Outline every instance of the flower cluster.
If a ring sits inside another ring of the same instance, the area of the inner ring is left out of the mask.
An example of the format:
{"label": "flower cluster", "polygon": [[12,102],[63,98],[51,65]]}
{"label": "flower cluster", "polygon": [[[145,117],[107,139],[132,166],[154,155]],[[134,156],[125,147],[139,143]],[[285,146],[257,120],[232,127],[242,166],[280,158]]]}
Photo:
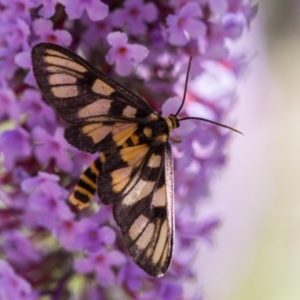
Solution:
{"label": "flower cluster", "polygon": [[80,173],[95,158],[72,147],[63,139],[63,124],[52,108],[45,102],[37,88],[32,69],[30,54],[33,46],[41,42],[49,42],[59,44],[81,54],[92,64],[148,101],[154,110],[161,111],[165,114],[175,113],[180,105],[189,57],[194,53],[185,104],[180,117],[204,117],[218,122],[229,123],[224,119],[233,104],[236,83],[243,67],[243,60],[229,55],[230,45],[241,36],[256,14],[257,6],[250,0],[145,1],[141,0],[107,1],[93,0],[0,0],[0,158],[2,163],[0,177],[0,299],[36,299],[46,296],[52,299],[115,299],[115,293],[121,298],[144,299],[198,299],[202,296],[184,289],[184,283],[197,278],[191,267],[193,258],[201,241],[211,242],[213,230],[219,225],[219,219],[214,217],[201,219],[197,213],[204,197],[208,194],[210,178],[226,163],[225,147],[229,138],[229,131],[197,121],[185,121],[174,133],[174,140],[179,137],[181,142],[172,144],[174,158],[176,241],[171,267],[163,278],[151,278],[136,266],[127,255],[123,245],[119,230],[114,223],[110,207],[103,206],[97,198],[91,208],[78,213],[66,200]]}

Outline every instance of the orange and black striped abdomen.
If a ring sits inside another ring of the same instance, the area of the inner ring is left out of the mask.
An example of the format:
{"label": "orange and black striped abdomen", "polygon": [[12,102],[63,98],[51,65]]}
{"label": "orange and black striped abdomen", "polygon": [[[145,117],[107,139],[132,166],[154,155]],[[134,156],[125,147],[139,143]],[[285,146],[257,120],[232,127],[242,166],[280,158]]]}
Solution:
{"label": "orange and black striped abdomen", "polygon": [[96,191],[97,187],[96,181],[100,173],[101,165],[101,160],[102,156],[100,154],[100,157],[96,158],[94,162],[86,169],[84,173],[82,173],[77,184],[74,189],[73,193],[69,196],[69,200],[72,204],[77,206],[80,209],[82,209],[88,206],[89,206],[91,199],[93,198]]}

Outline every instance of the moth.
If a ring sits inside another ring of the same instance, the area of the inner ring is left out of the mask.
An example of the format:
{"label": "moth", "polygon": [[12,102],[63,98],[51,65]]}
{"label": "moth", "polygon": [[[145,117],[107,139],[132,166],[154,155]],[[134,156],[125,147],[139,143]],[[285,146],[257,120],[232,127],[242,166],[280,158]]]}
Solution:
{"label": "moth", "polygon": [[[188,69],[184,95],[182,103],[176,114],[164,117],[154,112],[146,102],[92,66],[78,55],[60,46],[49,43],[40,43],[33,48],[32,53],[33,71],[38,85],[44,96],[68,125],[65,130],[65,139],[72,145],[83,151],[91,153],[99,152],[99,156],[85,172],[81,175],[78,183],[69,198],[70,202],[81,209],[88,206],[96,191],[103,204],[113,206],[113,215],[122,233],[125,245],[131,257],[149,275],[157,277],[164,275],[171,262],[174,237],[173,180],[173,163],[171,147],[169,141],[170,132],[179,126],[180,122],[189,118],[178,119],[178,115],[184,103],[190,63]],[[222,126],[237,131],[231,127],[212,121],[201,118],[193,118]]]}

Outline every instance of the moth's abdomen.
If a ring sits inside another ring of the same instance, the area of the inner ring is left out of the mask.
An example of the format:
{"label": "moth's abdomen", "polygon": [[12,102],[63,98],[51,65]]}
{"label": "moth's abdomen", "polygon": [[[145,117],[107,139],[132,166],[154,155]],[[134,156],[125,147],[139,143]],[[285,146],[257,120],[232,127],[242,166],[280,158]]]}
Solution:
{"label": "moth's abdomen", "polygon": [[100,173],[101,165],[101,155],[84,171],[86,172],[82,173],[77,184],[74,189],[73,193],[69,196],[69,201],[80,209],[82,209],[88,206],[89,206],[91,200],[94,196],[95,193],[97,189],[97,186],[96,181]]}

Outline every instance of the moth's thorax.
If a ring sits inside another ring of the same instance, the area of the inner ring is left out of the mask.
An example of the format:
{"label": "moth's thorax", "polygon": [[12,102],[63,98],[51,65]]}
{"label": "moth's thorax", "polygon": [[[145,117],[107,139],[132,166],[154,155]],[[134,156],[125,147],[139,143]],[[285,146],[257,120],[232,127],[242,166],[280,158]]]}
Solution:
{"label": "moth's thorax", "polygon": [[176,116],[172,115],[165,117],[156,114],[152,114],[150,118],[140,127],[140,136],[142,141],[147,142],[152,142],[163,143],[167,141],[168,140],[170,131],[178,127],[179,125],[178,119]]}
{"label": "moth's thorax", "polygon": [[180,124],[179,123],[177,116],[176,116],[172,114],[167,117],[163,118],[165,121],[168,127],[169,131],[169,132],[179,127]]}

